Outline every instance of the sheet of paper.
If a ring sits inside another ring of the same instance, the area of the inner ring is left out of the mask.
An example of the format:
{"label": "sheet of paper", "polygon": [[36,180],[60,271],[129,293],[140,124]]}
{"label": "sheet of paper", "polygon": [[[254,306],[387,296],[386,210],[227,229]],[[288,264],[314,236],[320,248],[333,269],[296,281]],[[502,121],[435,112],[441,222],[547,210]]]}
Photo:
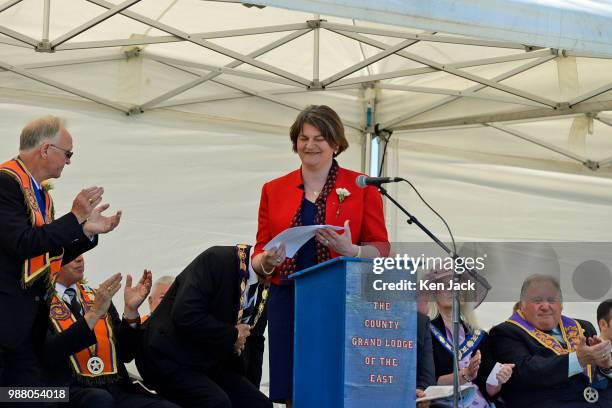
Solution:
{"label": "sheet of paper", "polygon": [[496,376],[502,367],[502,363],[497,362],[494,367],[491,371],[485,383],[495,386],[499,385],[499,383]]}
{"label": "sheet of paper", "polygon": [[345,228],[331,225],[310,225],[308,226],[301,226],[289,228],[280,233],[264,246],[264,250],[268,250],[277,247],[281,244],[285,244],[286,256],[292,258],[299,249],[309,240],[314,237],[316,230],[324,228],[332,229],[338,231],[342,230]]}
{"label": "sheet of paper", "polygon": [[[430,401],[443,399],[447,398],[452,397],[453,393],[453,386],[449,385],[450,386],[432,386],[428,387],[425,391],[425,397],[417,398],[416,402]],[[475,394],[474,386],[470,384],[465,384],[460,386],[460,392],[463,396],[464,404],[469,405]]]}

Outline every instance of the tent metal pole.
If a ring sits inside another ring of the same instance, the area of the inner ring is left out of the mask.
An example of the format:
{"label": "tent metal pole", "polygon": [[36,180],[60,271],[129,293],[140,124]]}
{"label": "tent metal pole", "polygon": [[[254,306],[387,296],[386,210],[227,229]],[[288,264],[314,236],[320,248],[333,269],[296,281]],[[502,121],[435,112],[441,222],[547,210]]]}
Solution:
{"label": "tent metal pole", "polygon": [[599,166],[599,168],[607,167],[611,165],[612,165],[612,157],[608,157],[610,158],[607,158],[598,162]]}
{"label": "tent metal pole", "polygon": [[320,30],[319,26],[320,22],[320,17],[318,14],[314,14],[314,20],[319,24],[313,29],[313,87],[317,88],[321,87],[319,73],[320,67],[320,63],[319,59],[320,55]]}
{"label": "tent metal pole", "polygon": [[612,120],[605,118],[602,117],[597,115],[596,117],[595,115],[595,119],[611,127],[612,127]]}
{"label": "tent metal pole", "polygon": [[[120,60],[125,60],[126,58],[124,54],[119,55],[104,56],[75,59],[55,61],[27,64],[20,65],[19,68],[26,70],[35,69],[46,68],[75,65],[91,63],[104,62]],[[0,68],[0,72],[4,71],[4,69]]]}
{"label": "tent metal pole", "polygon": [[[205,97],[199,97],[189,98],[157,104],[154,108],[165,108],[192,104],[203,103],[214,101],[220,101],[247,98],[252,96],[239,92],[232,92],[228,93],[218,94]],[[303,93],[305,89],[296,87],[292,89],[280,89],[259,91],[265,94],[274,95],[281,95],[299,93]],[[344,88],[339,88],[339,90],[346,89],[358,89],[354,86],[348,86]],[[315,89],[310,92],[330,92],[328,91]]]}
{"label": "tent metal pole", "polygon": [[15,40],[11,38],[0,38],[0,43],[3,44],[17,47],[26,48],[32,48],[22,42]]}
{"label": "tent metal pole", "polygon": [[384,50],[374,55],[339,72],[322,81],[322,86],[325,87],[365,67],[375,63],[395,53],[408,47],[416,42],[415,40],[406,40],[394,46],[389,46]]}
{"label": "tent metal pole", "polygon": [[573,107],[581,103],[607,92],[612,89],[612,83],[608,83],[608,84],[578,96],[568,102],[569,106]]}
{"label": "tent metal pole", "polygon": [[19,41],[31,45],[32,47],[36,47],[39,45],[39,41],[33,38],[26,35],[13,30],[7,27],[0,26],[0,33]]}
{"label": "tent metal pole", "polygon": [[[445,66],[455,68],[465,68],[491,64],[497,64],[503,62],[518,61],[526,59],[539,58],[555,54],[549,47],[545,49],[489,58],[483,58],[474,60],[454,62]],[[382,50],[390,46],[383,42],[357,34],[349,33],[342,31],[333,31],[333,32]],[[387,78],[395,78],[399,76],[404,76],[425,74],[431,72],[438,72],[438,70],[430,67],[416,68],[401,70],[378,75],[392,75]],[[378,78],[372,74],[371,79],[368,77],[363,77],[338,81],[338,84],[344,84],[350,81],[357,81],[363,78],[365,82],[381,79],[388,79],[384,77]],[[399,51],[395,54],[410,60],[409,56],[404,55],[403,51]]]}
{"label": "tent metal pole", "polygon": [[[489,80],[485,78],[460,70],[449,65],[444,65],[409,52],[403,51],[400,55],[403,57],[430,67],[438,71],[442,71],[475,82],[527,99],[555,108],[559,105],[557,102],[534,94],[501,84],[494,80]],[[350,37],[358,41],[368,43],[368,38],[361,35],[355,35]],[[337,33],[343,35],[341,32]]]}
{"label": "tent metal pole", "polygon": [[129,113],[129,109],[121,105],[107,99],[56,81],[27,71],[20,67],[11,65],[0,61],[0,68],[44,84],[81,97],[109,107],[120,111],[127,114]]}
{"label": "tent metal pole", "polygon": [[[430,67],[423,67],[421,68],[415,68],[393,71],[385,73],[365,76],[340,80],[327,87],[330,89],[336,86],[341,86],[349,84],[357,84],[388,79],[418,75],[440,71]],[[446,65],[455,68],[460,68],[480,66],[505,62],[517,61],[527,59],[533,59],[553,55],[550,49],[535,51],[508,56],[489,58],[467,61],[452,63]],[[367,44],[382,49],[385,48],[377,46],[386,44],[375,41]],[[402,57],[401,50],[395,54]]]}
{"label": "tent metal pole", "polygon": [[[163,43],[181,42],[188,41],[183,38],[173,35],[168,35],[164,36],[148,36],[140,38],[130,38],[110,40],[73,42],[56,47],[56,51],[67,50],[126,46],[143,45]],[[292,24],[260,27],[245,29],[240,29],[187,34],[193,38],[206,39],[222,38],[280,32],[308,29],[310,27],[305,23]]]}
{"label": "tent metal pole", "polygon": [[530,136],[525,133],[508,127],[500,124],[486,123],[483,125],[491,127],[506,133],[517,137],[521,139],[532,143],[549,150],[579,162],[585,165],[591,161],[584,157],[574,153],[568,150],[543,141],[534,137]]}
{"label": "tent metal pole", "polygon": [[[253,90],[247,87],[230,82],[226,80],[214,79],[213,82],[218,83],[227,87],[241,91],[246,93],[275,103],[298,111],[302,111],[306,106],[296,104],[286,101],[265,93]],[[351,121],[343,120],[344,125],[352,128],[359,131],[363,131],[363,127],[358,124]]]}
{"label": "tent metal pole", "polygon": [[51,49],[65,42],[87,30],[103,22],[109,18],[121,12],[142,0],[127,0],[111,8],[110,7],[107,11],[62,35],[51,42]]}
{"label": "tent metal pole", "polygon": [[[148,110],[162,102],[188,90],[220,75],[220,73],[211,73],[165,93],[146,102],[140,107],[141,111]],[[281,46],[311,31],[310,29],[304,29],[290,34],[250,53],[249,56],[255,58]],[[224,66],[227,68],[236,68],[244,63],[238,60],[235,60]]]}
{"label": "tent metal pole", "polygon": [[24,0],[10,0],[5,3],[1,5],[0,6],[0,13],[19,3]]}
{"label": "tent metal pole", "polygon": [[584,103],[577,105],[573,108],[560,108],[556,110],[551,110],[547,108],[534,109],[505,113],[500,113],[482,114],[470,116],[465,116],[449,119],[436,120],[424,122],[418,122],[404,125],[396,126],[393,129],[398,131],[405,130],[428,129],[479,124],[493,122],[497,123],[501,122],[522,121],[532,119],[544,119],[553,117],[570,116],[578,114],[591,113],[612,110],[612,100]]}
{"label": "tent metal pole", "polygon": [[43,42],[48,42],[49,40],[49,34],[50,12],[50,1],[52,0],[44,0],[43,21],[42,43]]}
{"label": "tent metal pole", "polygon": [[[216,66],[207,64],[191,62],[157,55],[148,52],[141,55],[147,58],[162,63],[167,63],[173,66],[179,65],[178,66],[195,68],[217,73],[237,76],[284,85],[295,85],[294,82],[276,76],[260,74],[259,73],[236,70],[232,68]],[[199,77],[207,75],[200,72],[188,71]]]}
{"label": "tent metal pole", "polygon": [[[395,118],[393,118],[385,123],[386,128],[401,129],[395,126],[403,122],[421,114],[432,110],[459,99],[461,98],[452,96],[418,109],[417,109]],[[529,62],[497,76],[493,78],[493,81],[502,81],[520,73],[542,64],[557,57],[554,55],[548,55],[550,56],[543,57],[534,61]],[[483,85],[476,85],[468,89],[464,92],[476,92],[487,87]],[[553,110],[546,108],[547,111],[556,112]]]}
{"label": "tent metal pole", "polygon": [[[181,31],[175,28],[139,14],[125,9],[121,14],[127,17],[165,32],[175,35],[202,47],[243,62],[282,77],[288,79],[305,86],[311,86],[311,81],[281,69],[262,62],[258,61],[253,58],[226,48],[215,44],[209,41],[194,38],[189,34]],[[104,0],[86,0],[90,2],[109,9],[115,5]]]}
{"label": "tent metal pole", "polygon": [[508,97],[487,95],[477,93],[460,91],[449,89],[399,85],[387,84],[378,84],[378,88],[384,89],[420,93],[424,93],[455,96],[459,97],[472,98],[495,101],[497,102],[514,104],[538,107],[542,107],[543,105],[538,103],[529,101],[522,99]]}
{"label": "tent metal pole", "polygon": [[519,49],[524,50],[526,45],[508,42],[481,40],[463,37],[453,37],[441,35],[421,34],[414,34],[406,32],[382,29],[360,26],[356,26],[344,24],[330,23],[325,22],[320,25],[324,28],[334,31],[338,30],[357,33],[399,38],[411,39],[419,41],[426,41],[457,44],[480,46],[502,48]]}

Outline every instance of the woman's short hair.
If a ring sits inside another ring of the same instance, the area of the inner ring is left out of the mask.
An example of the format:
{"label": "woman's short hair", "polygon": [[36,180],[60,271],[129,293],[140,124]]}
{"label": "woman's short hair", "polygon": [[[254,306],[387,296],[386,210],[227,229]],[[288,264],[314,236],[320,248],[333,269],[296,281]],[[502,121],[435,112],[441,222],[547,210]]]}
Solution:
{"label": "woman's short hair", "polygon": [[311,105],[300,112],[290,129],[290,138],[292,142],[293,151],[297,153],[297,140],[302,131],[304,124],[308,124],[317,128],[328,143],[335,151],[334,158],[345,150],[350,146],[345,136],[344,127],[338,114],[328,106],[324,105]]}

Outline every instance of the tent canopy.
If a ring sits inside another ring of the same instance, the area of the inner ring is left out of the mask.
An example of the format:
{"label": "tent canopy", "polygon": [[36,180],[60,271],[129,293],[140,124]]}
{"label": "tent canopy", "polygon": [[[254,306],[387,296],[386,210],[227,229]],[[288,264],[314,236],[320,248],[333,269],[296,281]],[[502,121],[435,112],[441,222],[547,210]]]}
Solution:
{"label": "tent canopy", "polygon": [[512,0],[478,1],[443,0],[416,2],[392,1],[259,1],[257,6],[233,1],[169,0],[44,0],[9,0],[0,7],[0,93],[7,100],[88,100],[129,116],[159,111],[223,120],[230,125],[287,127],[298,111],[310,103],[331,105],[338,110],[349,130],[368,138],[377,123],[383,128],[395,131],[396,147],[447,154],[482,161],[609,177],[612,163],[612,60],[609,53],[612,37],[612,13],[609,1],[535,2]]}

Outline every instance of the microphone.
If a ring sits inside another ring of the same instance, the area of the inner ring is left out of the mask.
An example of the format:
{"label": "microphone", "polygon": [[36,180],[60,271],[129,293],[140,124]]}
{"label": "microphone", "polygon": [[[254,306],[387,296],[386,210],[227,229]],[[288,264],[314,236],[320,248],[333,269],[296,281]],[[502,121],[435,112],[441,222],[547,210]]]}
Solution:
{"label": "microphone", "polygon": [[381,184],[397,182],[403,181],[403,179],[398,177],[369,177],[365,175],[359,175],[356,179],[356,185],[361,188],[364,188],[368,186],[380,186]]}

